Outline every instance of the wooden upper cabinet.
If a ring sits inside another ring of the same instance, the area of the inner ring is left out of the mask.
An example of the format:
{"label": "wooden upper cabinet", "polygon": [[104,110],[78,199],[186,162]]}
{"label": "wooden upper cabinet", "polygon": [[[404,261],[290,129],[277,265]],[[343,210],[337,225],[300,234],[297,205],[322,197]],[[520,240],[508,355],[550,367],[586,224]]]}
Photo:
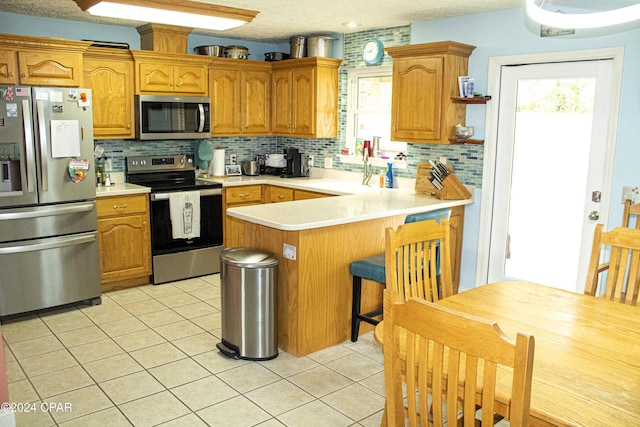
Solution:
{"label": "wooden upper cabinet", "polygon": [[218,136],[243,134],[250,135],[266,135],[270,133],[270,97],[271,73],[269,64],[229,59],[220,59],[209,70],[209,93],[212,105],[211,112],[211,133]]}
{"label": "wooden upper cabinet", "polygon": [[39,86],[51,86],[80,87],[83,82],[83,54],[92,42],[77,41],[52,38],[47,38],[0,34],[0,82],[6,84],[17,84]]}
{"label": "wooden upper cabinet", "polygon": [[465,105],[453,103],[450,99],[458,95],[458,76],[468,75],[468,58],[475,47],[455,42],[447,41],[389,48],[385,49],[393,59],[392,119],[391,140],[438,144],[449,144],[454,126],[459,123],[464,124],[466,116]]}
{"label": "wooden upper cabinet", "polygon": [[242,129],[243,133],[248,134],[262,135],[270,133],[271,127],[271,104],[270,100],[271,90],[271,74],[270,70],[263,70],[255,69],[242,71],[242,90],[241,94],[242,110]]}
{"label": "wooden upper cabinet", "polygon": [[0,84],[18,84],[18,77],[17,52],[14,50],[0,50]]}
{"label": "wooden upper cabinet", "polygon": [[83,59],[82,54],[76,53],[58,52],[52,55],[51,51],[42,51],[33,50],[25,52],[18,50],[18,58],[20,74],[20,83],[22,84],[43,86],[47,85],[56,86],[63,86],[80,87],[82,82],[82,71]]}
{"label": "wooden upper cabinet", "polygon": [[211,100],[211,131],[212,135],[228,135],[239,134],[241,131],[241,112],[240,108],[241,102],[240,96],[241,82],[241,74],[239,70],[223,68],[212,68],[209,72],[209,93]]}
{"label": "wooden upper cabinet", "polygon": [[336,137],[338,126],[338,71],[341,61],[336,59],[317,57],[272,62],[272,132],[277,135],[321,138],[326,137]]}
{"label": "wooden upper cabinet", "polygon": [[291,111],[292,107],[291,96],[292,79],[290,70],[287,69],[283,70],[273,70],[272,75],[272,131],[276,134],[282,135],[291,133],[291,119],[292,115]]}
{"label": "wooden upper cabinet", "polygon": [[208,95],[208,59],[204,57],[197,57],[196,55],[159,53],[147,51],[131,51],[135,61],[135,91],[139,94],[143,93]]}
{"label": "wooden upper cabinet", "polygon": [[92,89],[94,134],[94,139],[126,139],[134,137],[134,93],[133,89],[134,83],[134,67],[133,60],[128,50],[91,48],[84,56],[84,81],[83,86]]}

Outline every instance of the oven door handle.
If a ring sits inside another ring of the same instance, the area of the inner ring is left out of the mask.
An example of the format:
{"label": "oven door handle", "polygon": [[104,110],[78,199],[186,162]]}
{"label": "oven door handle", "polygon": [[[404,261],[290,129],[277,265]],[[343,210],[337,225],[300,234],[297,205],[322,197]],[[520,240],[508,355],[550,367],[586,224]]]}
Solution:
{"label": "oven door handle", "polygon": [[[209,196],[222,195],[222,188],[215,188],[217,189],[199,190],[199,192],[201,197]],[[168,200],[170,193],[150,193],[150,200],[153,201],[164,200]]]}

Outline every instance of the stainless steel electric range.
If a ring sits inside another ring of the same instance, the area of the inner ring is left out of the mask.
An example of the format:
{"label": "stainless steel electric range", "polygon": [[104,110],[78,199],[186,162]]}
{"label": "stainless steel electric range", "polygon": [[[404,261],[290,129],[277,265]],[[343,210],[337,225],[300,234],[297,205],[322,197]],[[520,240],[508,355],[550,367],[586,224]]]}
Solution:
{"label": "stainless steel electric range", "polygon": [[171,155],[167,156],[135,156],[126,158],[126,180],[130,183],[149,187],[153,268],[153,283],[158,284],[220,272],[220,262],[219,258],[223,243],[222,184],[196,180],[193,155]]}

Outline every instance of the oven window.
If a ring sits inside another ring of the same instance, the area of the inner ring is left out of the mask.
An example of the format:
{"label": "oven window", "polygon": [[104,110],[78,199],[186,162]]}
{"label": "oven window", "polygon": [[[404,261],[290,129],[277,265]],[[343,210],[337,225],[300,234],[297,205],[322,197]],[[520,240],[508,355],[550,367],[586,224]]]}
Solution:
{"label": "oven window", "polygon": [[153,255],[157,255],[188,250],[223,245],[222,195],[212,195],[208,196],[201,196],[200,201],[201,224],[200,225],[200,237],[192,239],[173,239],[169,205],[169,200],[157,200],[151,202],[151,207],[152,247]]}

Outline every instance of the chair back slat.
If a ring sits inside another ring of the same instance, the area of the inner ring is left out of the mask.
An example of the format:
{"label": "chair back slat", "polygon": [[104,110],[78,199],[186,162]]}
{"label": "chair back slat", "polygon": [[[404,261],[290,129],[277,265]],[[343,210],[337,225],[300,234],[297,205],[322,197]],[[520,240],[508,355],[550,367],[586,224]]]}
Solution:
{"label": "chair back slat", "polygon": [[[385,295],[384,359],[387,400],[387,421],[390,426],[421,425],[454,425],[461,411],[465,425],[474,425],[476,405],[482,405],[482,426],[493,425],[495,412],[500,411],[514,427],[528,425],[529,418],[534,349],[534,337],[528,334],[518,333],[515,342],[505,336],[496,323],[462,313],[414,297],[402,302],[401,296],[387,289]],[[406,387],[406,409],[403,397],[403,381]],[[512,376],[506,382],[503,375]]]}
{"label": "chair back slat", "polygon": [[[638,221],[638,217],[640,214],[640,203],[632,204],[631,199],[626,199],[624,203],[623,216],[622,223],[622,227],[629,227],[629,223],[636,228],[640,229],[640,221]],[[635,216],[635,223],[633,223],[631,216]]]}

